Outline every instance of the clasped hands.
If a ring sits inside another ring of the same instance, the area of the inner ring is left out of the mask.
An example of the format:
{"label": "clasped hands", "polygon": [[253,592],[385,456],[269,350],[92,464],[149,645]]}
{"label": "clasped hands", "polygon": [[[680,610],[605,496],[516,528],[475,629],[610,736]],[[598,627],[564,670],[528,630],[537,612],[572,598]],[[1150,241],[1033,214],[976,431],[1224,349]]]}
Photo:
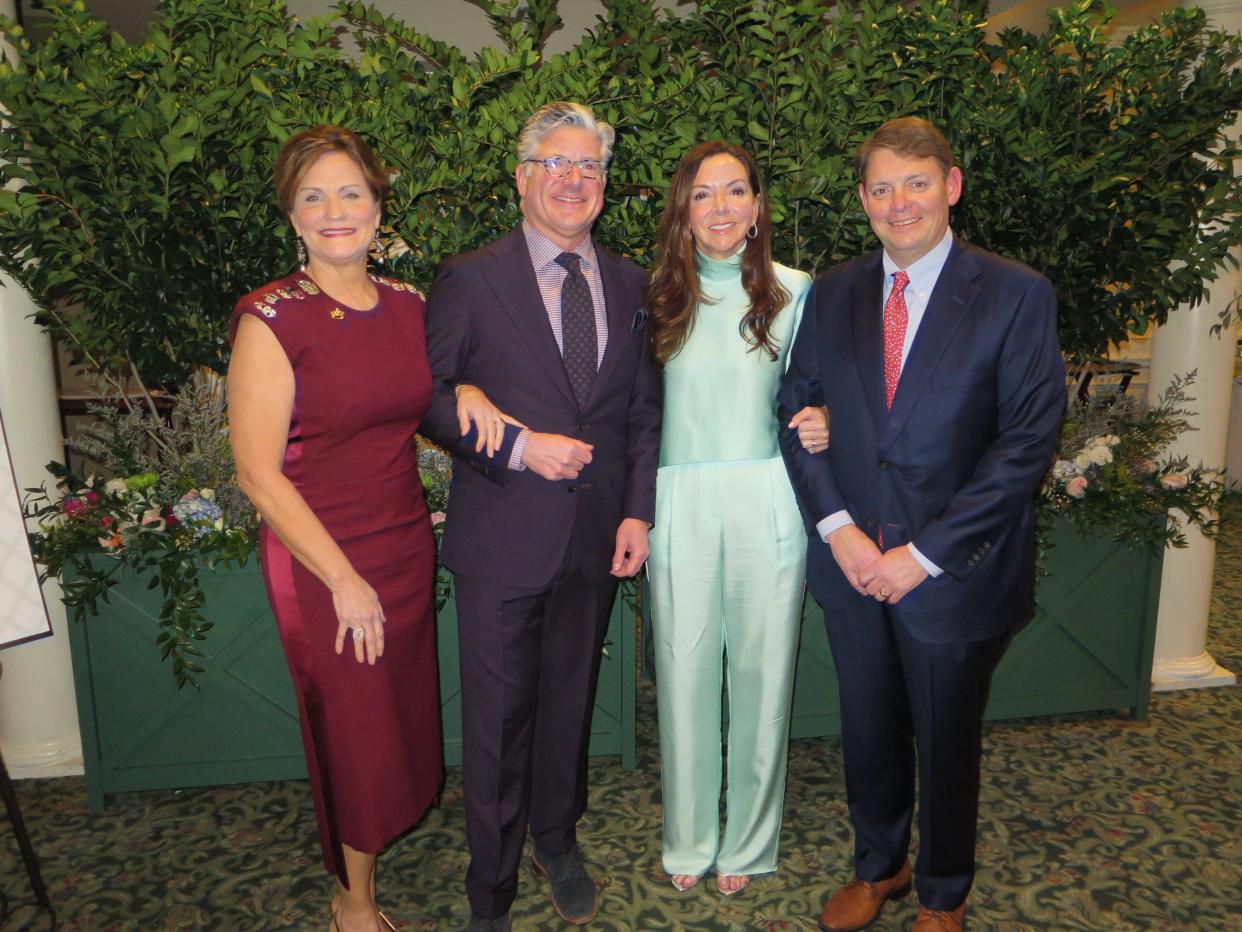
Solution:
{"label": "clasped hands", "polygon": [[889,604],[896,604],[908,593],[928,577],[928,573],[914,558],[906,545],[882,552],[872,540],[855,525],[849,524],[832,531],[828,536],[827,541],[837,563],[853,588],[861,594]]}

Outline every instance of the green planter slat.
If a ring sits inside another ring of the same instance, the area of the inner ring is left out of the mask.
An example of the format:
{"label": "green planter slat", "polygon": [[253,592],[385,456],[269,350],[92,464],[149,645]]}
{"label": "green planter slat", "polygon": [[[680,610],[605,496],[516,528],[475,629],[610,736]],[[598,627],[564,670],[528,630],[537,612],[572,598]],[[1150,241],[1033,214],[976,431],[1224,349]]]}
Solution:
{"label": "green planter slat", "polygon": [[[177,689],[168,665],[160,660],[153,641],[162,596],[147,587],[148,578],[126,571],[92,619],[68,626],[89,805],[101,811],[106,793],[306,777],[306,769],[292,685],[258,567],[254,562],[243,568],[199,572],[213,628],[202,645],[200,688]],[[634,645],[632,612],[618,598],[610,618],[608,655],[602,662],[590,743],[591,755],[621,754],[623,768],[634,764]],[[461,761],[461,711],[455,606],[451,598],[437,618],[442,710],[446,763],[456,767]]]}
{"label": "green planter slat", "polygon": [[[1125,708],[1135,719],[1145,720],[1150,699],[1152,666],[1163,555],[1146,548],[1132,549],[1105,537],[1084,537],[1069,526],[1059,525],[1052,530],[1046,562],[1048,574],[1037,581],[1035,618],[1013,638],[995,674],[985,718],[991,720]],[[804,605],[801,642],[793,701],[791,735],[796,738],[840,734],[838,684],[824,628],[822,610],[809,596]]]}

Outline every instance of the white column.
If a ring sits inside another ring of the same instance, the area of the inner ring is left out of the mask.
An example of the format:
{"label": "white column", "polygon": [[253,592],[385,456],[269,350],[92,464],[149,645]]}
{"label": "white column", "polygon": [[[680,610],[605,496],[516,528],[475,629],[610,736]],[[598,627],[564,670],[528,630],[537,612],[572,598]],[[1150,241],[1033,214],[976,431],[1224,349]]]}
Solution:
{"label": "white column", "polygon": [[[82,774],[82,759],[64,610],[58,584],[45,585],[44,594],[52,620],[53,636],[0,651],[0,743],[10,775],[15,778]],[[36,486],[48,478],[44,466],[51,459],[63,459],[50,338],[28,318],[35,308],[21,287],[5,277],[0,293],[0,409],[3,413],[18,487]],[[15,0],[0,0],[0,13],[14,17]]]}
{"label": "white column", "polygon": [[[1197,415],[1191,421],[1198,430],[1181,435],[1174,451],[1189,458],[1191,463],[1223,468],[1226,460],[1237,330],[1232,327],[1213,337],[1210,327],[1218,321],[1219,312],[1242,291],[1242,273],[1226,268],[1212,285],[1209,297],[1195,309],[1179,308],[1153,336],[1149,392],[1161,392],[1175,375],[1197,370],[1197,380],[1191,391]],[[1157,691],[1236,684],[1236,675],[1220,667],[1206,649],[1208,620],[1215,562],[1215,544],[1192,527],[1186,528],[1188,548],[1165,550],[1153,671],[1153,689]],[[1237,0],[1200,0],[1192,5],[1204,8],[1215,26],[1236,30],[1242,29],[1242,3]]]}

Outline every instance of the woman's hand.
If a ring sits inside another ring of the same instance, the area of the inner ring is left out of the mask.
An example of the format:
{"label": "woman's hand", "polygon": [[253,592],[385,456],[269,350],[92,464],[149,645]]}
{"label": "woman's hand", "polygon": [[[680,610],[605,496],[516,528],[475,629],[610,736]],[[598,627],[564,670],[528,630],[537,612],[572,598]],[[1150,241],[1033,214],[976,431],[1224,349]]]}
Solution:
{"label": "woman's hand", "polygon": [[352,641],[356,660],[374,665],[384,650],[384,624],[386,620],[376,592],[368,583],[355,573],[332,592],[334,606],[338,619],[338,626],[335,643],[336,654],[343,653],[347,638]]}
{"label": "woman's hand", "polygon": [[811,453],[816,453],[827,449],[829,442],[829,415],[826,407],[805,407],[795,414],[787,426],[797,430],[799,439],[804,449]]}
{"label": "woman's hand", "polygon": [[504,427],[506,423],[525,428],[524,424],[508,416],[493,405],[482,390],[475,386],[467,384],[460,384],[456,387],[457,413],[462,436],[468,435],[472,420],[477,428],[476,453],[486,449],[486,456],[491,457],[502,444],[504,437]]}

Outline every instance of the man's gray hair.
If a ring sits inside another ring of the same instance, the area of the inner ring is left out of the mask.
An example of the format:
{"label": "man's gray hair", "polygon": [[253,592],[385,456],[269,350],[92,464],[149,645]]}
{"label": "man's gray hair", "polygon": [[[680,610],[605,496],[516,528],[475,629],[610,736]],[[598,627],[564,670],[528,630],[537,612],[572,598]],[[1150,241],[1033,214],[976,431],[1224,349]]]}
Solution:
{"label": "man's gray hair", "polygon": [[545,105],[528,118],[518,138],[518,159],[524,160],[536,157],[535,152],[543,138],[555,130],[565,127],[582,128],[594,133],[598,138],[601,148],[603,166],[606,171],[611,158],[615,132],[611,125],[597,119],[591,109],[579,103],[564,101],[557,101]]}

